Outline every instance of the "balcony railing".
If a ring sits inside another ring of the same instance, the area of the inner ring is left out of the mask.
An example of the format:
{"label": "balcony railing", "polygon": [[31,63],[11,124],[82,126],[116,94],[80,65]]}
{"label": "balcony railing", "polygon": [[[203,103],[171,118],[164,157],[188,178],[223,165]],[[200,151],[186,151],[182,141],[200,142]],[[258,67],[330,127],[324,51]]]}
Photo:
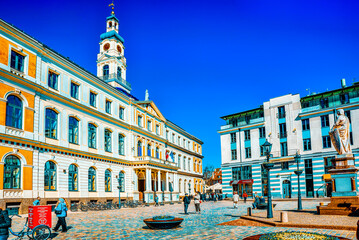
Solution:
{"label": "balcony railing", "polygon": [[114,79],[121,84],[129,88],[131,88],[131,84],[121,77],[116,74],[117,73],[113,73],[108,75],[102,76],[99,77],[99,78],[105,81]]}
{"label": "balcony railing", "polygon": [[134,157],[135,159],[135,161],[150,161],[163,164],[173,166],[177,166],[177,164],[175,162],[163,160],[164,159],[160,159],[149,156],[138,156]]}

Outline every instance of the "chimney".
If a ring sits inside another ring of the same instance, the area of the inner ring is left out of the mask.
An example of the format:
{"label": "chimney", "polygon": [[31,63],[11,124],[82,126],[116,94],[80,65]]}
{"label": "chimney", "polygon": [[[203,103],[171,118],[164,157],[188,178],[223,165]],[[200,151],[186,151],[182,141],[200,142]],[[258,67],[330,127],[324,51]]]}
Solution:
{"label": "chimney", "polygon": [[342,78],[341,81],[341,87],[344,88],[346,87],[346,83],[345,78]]}

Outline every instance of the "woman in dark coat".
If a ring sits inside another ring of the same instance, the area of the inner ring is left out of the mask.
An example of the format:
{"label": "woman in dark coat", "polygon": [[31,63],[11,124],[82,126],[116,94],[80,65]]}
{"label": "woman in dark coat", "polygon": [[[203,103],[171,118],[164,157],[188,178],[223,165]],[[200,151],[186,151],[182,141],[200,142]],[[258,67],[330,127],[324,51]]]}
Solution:
{"label": "woman in dark coat", "polygon": [[8,211],[7,210],[3,211],[0,207],[0,240],[7,240],[9,236],[9,229],[11,226],[11,220],[8,215]]}

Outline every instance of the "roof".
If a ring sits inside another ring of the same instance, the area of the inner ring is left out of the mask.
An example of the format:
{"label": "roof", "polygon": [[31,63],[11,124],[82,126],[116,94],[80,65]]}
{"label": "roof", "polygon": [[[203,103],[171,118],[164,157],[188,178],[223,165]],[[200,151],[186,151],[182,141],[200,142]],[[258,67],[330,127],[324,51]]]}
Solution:
{"label": "roof", "polygon": [[100,35],[101,40],[112,38],[114,38],[122,42],[123,43],[124,43],[124,39],[114,30],[107,32]]}
{"label": "roof", "polygon": [[117,87],[114,88],[116,89],[127,96],[134,99],[134,100],[138,101],[138,99],[134,96],[127,92],[121,88]]}
{"label": "roof", "polygon": [[257,108],[241,112],[237,113],[224,116],[220,117],[220,118],[225,120],[229,118],[234,117],[238,115],[247,115],[258,112],[263,111],[263,106],[259,106],[261,107]]}
{"label": "roof", "polygon": [[112,15],[106,18],[106,20],[109,20],[114,19],[118,22],[120,21],[115,17],[116,16],[112,14]]}

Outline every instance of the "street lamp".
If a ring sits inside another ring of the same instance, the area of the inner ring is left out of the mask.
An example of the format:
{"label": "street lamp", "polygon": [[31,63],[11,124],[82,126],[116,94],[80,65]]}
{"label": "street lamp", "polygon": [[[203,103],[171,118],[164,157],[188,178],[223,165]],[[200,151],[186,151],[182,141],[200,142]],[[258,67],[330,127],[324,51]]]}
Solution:
{"label": "street lamp", "polygon": [[268,185],[268,197],[267,214],[267,218],[273,218],[272,200],[271,196],[270,177],[270,168],[271,170],[274,166],[274,164],[269,162],[270,154],[272,146],[272,144],[267,141],[267,138],[266,141],[262,146],[264,148],[264,152],[266,156],[267,160],[265,163],[263,163],[264,168],[267,170],[268,182],[267,187]]}
{"label": "street lamp", "polygon": [[121,207],[121,196],[120,196],[122,189],[122,182],[121,173],[118,177],[118,181],[119,187],[118,185],[119,193],[119,210]]}
{"label": "street lamp", "polygon": [[299,164],[301,156],[300,155],[297,150],[295,157],[294,155],[294,158],[297,164],[297,170],[293,172],[297,175],[298,181],[298,210],[302,210],[302,202],[301,198],[300,181],[300,175],[301,175],[303,171],[302,168],[300,171],[299,166]]}

